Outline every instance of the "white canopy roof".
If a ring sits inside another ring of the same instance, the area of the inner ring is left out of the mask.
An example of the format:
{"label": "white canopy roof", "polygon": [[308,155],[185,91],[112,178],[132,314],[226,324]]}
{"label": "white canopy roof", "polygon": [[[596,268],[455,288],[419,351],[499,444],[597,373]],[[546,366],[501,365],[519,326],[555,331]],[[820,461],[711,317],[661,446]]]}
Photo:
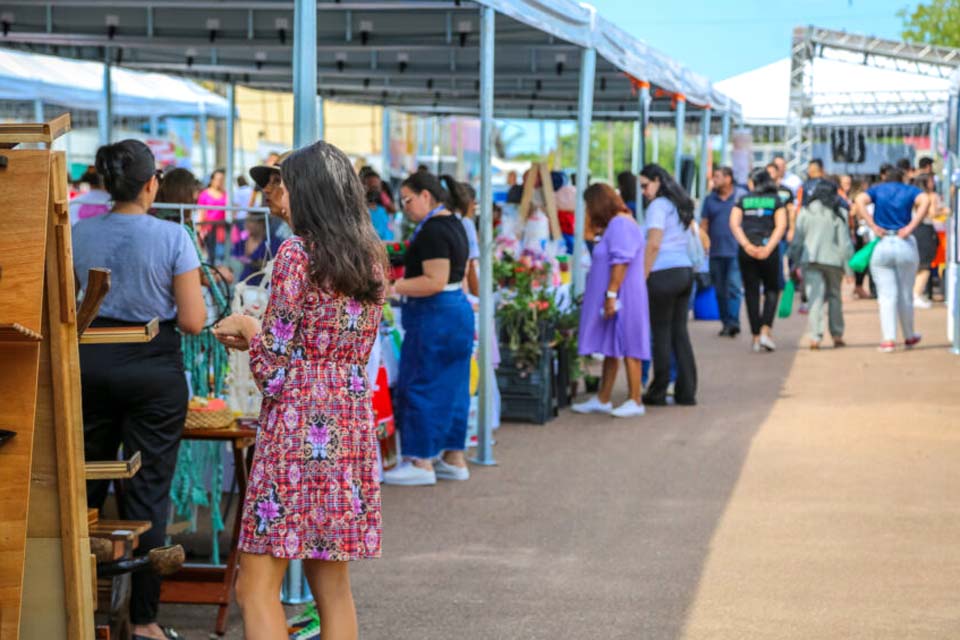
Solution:
{"label": "white canopy roof", "polygon": [[[598,54],[593,116],[598,119],[626,119],[636,117],[638,101],[627,75],[653,85],[652,114],[670,115],[672,96],[682,93],[693,107],[710,106],[739,116],[739,105],[717,92],[711,83],[600,17],[592,6],[572,0],[317,0],[318,22],[317,68],[319,93],[327,98],[453,113],[476,112],[479,102],[479,3],[496,10],[496,113],[503,117],[576,117],[581,47],[595,47]],[[7,31],[0,35],[0,46],[28,49],[51,47],[60,55],[98,61],[108,52],[121,66],[241,83],[252,87],[289,90],[292,82],[294,2],[285,0],[63,0],[0,0],[0,14],[7,16]]]}
{"label": "white canopy roof", "polygon": [[[812,88],[814,115],[812,125],[875,125],[879,126],[939,121],[943,116],[931,115],[931,104],[945,103],[950,85],[949,79],[861,65],[862,56],[848,53],[849,59],[815,58],[812,63]],[[744,124],[785,126],[789,109],[791,61],[788,57],[768,65],[732,77],[716,83],[716,89],[730,96],[741,104]],[[903,113],[911,103],[917,106],[917,113]]]}
{"label": "white canopy roof", "polygon": [[[0,100],[34,101],[39,99],[48,104],[54,104],[82,110],[99,110],[103,104],[103,67],[101,63],[73,60],[0,48]],[[190,80],[158,73],[145,73],[116,67],[112,72],[113,96],[113,112],[120,117],[171,116],[195,116],[204,113],[209,117],[226,118],[228,106],[225,99]]]}

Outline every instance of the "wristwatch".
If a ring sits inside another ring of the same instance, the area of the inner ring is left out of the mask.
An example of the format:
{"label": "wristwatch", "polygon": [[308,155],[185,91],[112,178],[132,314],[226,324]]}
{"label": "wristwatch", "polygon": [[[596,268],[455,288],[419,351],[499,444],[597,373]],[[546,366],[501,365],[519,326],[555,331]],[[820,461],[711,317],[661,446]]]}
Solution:
{"label": "wristwatch", "polygon": [[614,291],[608,291],[610,290],[606,291],[606,298],[609,299],[617,299],[618,297],[618,292]]}

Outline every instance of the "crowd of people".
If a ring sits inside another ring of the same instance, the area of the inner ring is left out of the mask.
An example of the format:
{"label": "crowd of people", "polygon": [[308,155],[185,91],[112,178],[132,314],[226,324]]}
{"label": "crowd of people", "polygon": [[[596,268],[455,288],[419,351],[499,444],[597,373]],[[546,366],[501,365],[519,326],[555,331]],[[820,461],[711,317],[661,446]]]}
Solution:
{"label": "crowd of people", "polygon": [[[302,559],[323,620],[325,638],[356,638],[356,622],[346,561],[380,556],[380,466],[366,365],[380,329],[383,304],[392,297],[402,308],[403,339],[393,400],[405,461],[383,476],[390,485],[419,486],[470,479],[466,458],[471,365],[476,329],[470,297],[479,294],[476,193],[469,184],[419,168],[394,190],[369,166],[356,171],[342,151],[322,142],[270,158],[239,181],[231,200],[240,205],[234,221],[227,214],[227,175],[216,170],[204,185],[187,169],[159,171],[148,147],[127,139],[101,148],[83,180],[91,189],[72,200],[73,254],[82,287],[89,267],[111,268],[113,281],[95,325],[122,326],[160,319],[160,336],[148,344],[82,346],[81,361],[86,456],[91,460],[115,458],[120,447],[142,451],[142,468],[119,495],[121,516],[154,524],[140,541],[145,550],[164,543],[170,492],[189,396],[180,337],[208,330],[228,348],[249,351],[251,372],[263,394],[260,431],[242,516],[238,593],[248,637],[278,637],[287,628],[277,596],[288,560]],[[697,364],[687,325],[698,275],[710,273],[724,339],[739,335],[741,300],[746,308],[753,352],[774,352],[773,327],[786,283],[798,284],[808,317],[811,349],[819,349],[828,331],[836,348],[845,345],[841,287],[853,251],[872,248],[868,275],[879,303],[882,352],[895,350],[898,321],[906,348],[918,344],[912,309],[922,305],[938,240],[930,220],[941,209],[931,164],[883,167],[881,181],[868,187],[847,176],[827,177],[819,160],[810,161],[806,181],[789,173],[781,159],[751,173],[745,185],[737,185],[730,167],[716,167],[697,222],[695,202],[672,175],[656,163],[618,176],[618,188],[599,182],[585,188],[590,261],[580,313],[579,350],[583,356],[603,356],[598,394],[572,406],[575,412],[641,417],[649,406],[697,404]],[[254,281],[271,261],[270,300],[262,319],[236,314],[210,321],[203,293],[210,272],[227,282]],[[134,575],[131,617],[135,639],[176,637],[157,624],[160,580],[149,572]],[[402,278],[390,281],[384,241],[408,240]],[[627,398],[614,406],[614,389],[621,359],[627,376]],[[89,506],[99,509],[107,497],[107,483],[90,482]],[[559,200],[567,208],[573,187],[554,175]],[[871,296],[858,278],[856,295]],[[270,214],[247,212],[259,204]]]}

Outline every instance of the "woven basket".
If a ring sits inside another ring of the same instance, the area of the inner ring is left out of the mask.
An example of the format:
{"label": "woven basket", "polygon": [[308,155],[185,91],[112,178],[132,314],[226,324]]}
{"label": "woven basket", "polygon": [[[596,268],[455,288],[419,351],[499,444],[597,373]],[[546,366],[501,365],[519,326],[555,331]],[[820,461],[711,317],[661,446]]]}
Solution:
{"label": "woven basket", "polygon": [[232,411],[228,406],[222,409],[213,411],[207,410],[188,410],[185,425],[185,430],[198,429],[223,429],[232,426],[234,419],[234,415]]}

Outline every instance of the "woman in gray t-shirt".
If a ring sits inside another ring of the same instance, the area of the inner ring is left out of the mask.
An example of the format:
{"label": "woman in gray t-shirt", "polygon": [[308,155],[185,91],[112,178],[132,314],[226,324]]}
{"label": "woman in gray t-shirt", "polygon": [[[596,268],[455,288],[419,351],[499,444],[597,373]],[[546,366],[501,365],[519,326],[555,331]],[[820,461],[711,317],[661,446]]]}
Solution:
{"label": "woman in gray t-shirt", "polygon": [[[123,519],[151,521],[153,527],[140,537],[140,553],[164,544],[169,506],[169,493],[189,400],[178,331],[197,335],[203,327],[207,315],[201,291],[198,256],[187,232],[176,223],[160,220],[148,214],[158,190],[159,180],[152,152],[140,141],[128,140],[99,148],[95,163],[114,202],[110,213],[80,221],[72,228],[74,261],[81,285],[86,287],[88,268],[103,267],[111,269],[111,289],[105,297],[93,326],[141,325],[157,317],[160,321],[159,335],[148,343],[89,345],[80,346],[81,379],[86,460],[115,460],[121,444],[127,457],[139,451],[143,460],[140,471],[124,484],[119,506]],[[174,637],[156,623],[161,580],[154,572],[133,573],[130,609],[133,640]],[[88,505],[100,509],[107,495],[108,481],[88,482]]]}

